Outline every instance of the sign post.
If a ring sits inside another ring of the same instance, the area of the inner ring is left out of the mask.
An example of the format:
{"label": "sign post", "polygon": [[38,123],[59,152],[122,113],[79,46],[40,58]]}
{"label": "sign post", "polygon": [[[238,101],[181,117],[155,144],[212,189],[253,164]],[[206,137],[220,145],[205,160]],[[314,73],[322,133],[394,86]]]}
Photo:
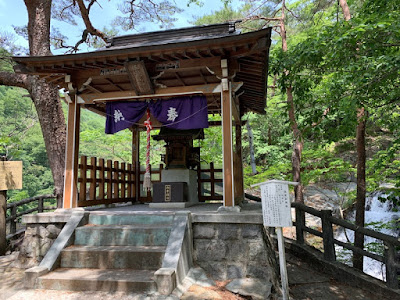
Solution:
{"label": "sign post", "polygon": [[22,189],[22,161],[4,161],[4,158],[0,158],[0,256],[5,255],[6,251],[7,244],[6,239],[6,218],[7,204],[6,202],[7,190],[14,189]]}
{"label": "sign post", "polygon": [[253,185],[251,187],[260,186],[261,190],[263,221],[265,227],[276,227],[278,243],[280,270],[282,285],[283,299],[288,300],[289,298],[288,278],[287,274],[285,252],[282,227],[288,227],[292,226],[291,209],[288,185],[298,185],[298,182],[293,182],[277,180],[270,180],[265,182]]}

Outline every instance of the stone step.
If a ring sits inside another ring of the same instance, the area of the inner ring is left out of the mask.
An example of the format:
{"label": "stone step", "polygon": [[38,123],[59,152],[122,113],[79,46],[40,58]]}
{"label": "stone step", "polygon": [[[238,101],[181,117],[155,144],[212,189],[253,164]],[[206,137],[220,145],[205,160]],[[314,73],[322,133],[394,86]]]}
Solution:
{"label": "stone step", "polygon": [[118,292],[126,292],[147,293],[156,291],[156,284],[153,279],[154,271],[144,270],[134,270],[124,269],[112,270],[90,269],[71,269],[59,268],[52,272],[38,278],[37,288],[42,289],[62,290],[81,291],[95,291]]}
{"label": "stone step", "polygon": [[89,223],[99,225],[123,225],[146,224],[159,224],[170,225],[174,217],[174,213],[166,213],[142,212],[132,212],[128,213],[114,212],[92,212],[89,217]]}
{"label": "stone step", "polygon": [[158,225],[159,224],[153,225],[147,224],[145,225],[88,225],[76,228],[75,233],[75,245],[100,246],[167,246],[169,236],[171,229],[170,227],[162,224]]}
{"label": "stone step", "polygon": [[61,268],[87,268],[110,269],[119,269],[156,270],[161,267],[166,247],[164,246],[71,246],[64,249],[61,254]]}

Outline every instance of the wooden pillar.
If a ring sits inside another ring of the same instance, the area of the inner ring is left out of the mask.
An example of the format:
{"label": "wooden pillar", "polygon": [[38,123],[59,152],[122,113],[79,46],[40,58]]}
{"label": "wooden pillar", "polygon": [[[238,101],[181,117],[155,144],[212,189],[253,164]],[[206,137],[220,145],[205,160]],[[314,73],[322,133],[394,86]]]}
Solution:
{"label": "wooden pillar", "polygon": [[78,191],[77,187],[78,181],[78,169],[79,147],[80,116],[80,105],[77,100],[76,94],[74,97],[71,97],[72,102],[68,104],[67,136],[66,147],[65,171],[64,174],[64,185],[63,208],[68,209],[77,207],[77,195]]}
{"label": "wooden pillar", "polygon": [[[227,78],[223,78],[221,84],[221,109],[222,117],[223,157],[223,200],[224,206],[234,206],[234,199],[233,201],[234,193],[233,166],[232,132],[232,107],[231,86],[229,81]],[[223,59],[221,62],[222,71],[224,77],[227,77],[227,60]]]}
{"label": "wooden pillar", "polygon": [[139,153],[140,147],[140,132],[138,127],[137,126],[133,128],[132,133],[132,164],[134,168],[135,172],[135,184],[134,193],[136,201],[137,202],[139,202],[140,192],[140,156],[139,158],[140,151]]}
{"label": "wooden pillar", "polygon": [[236,124],[235,127],[235,142],[234,165],[234,193],[235,205],[239,205],[244,199],[244,191],[243,174],[243,170],[242,147],[242,139],[241,124]]}

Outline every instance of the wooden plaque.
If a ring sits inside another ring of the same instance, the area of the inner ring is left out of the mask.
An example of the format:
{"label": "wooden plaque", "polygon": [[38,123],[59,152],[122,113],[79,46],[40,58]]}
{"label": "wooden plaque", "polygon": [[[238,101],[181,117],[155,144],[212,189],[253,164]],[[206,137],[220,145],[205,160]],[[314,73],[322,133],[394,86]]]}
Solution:
{"label": "wooden plaque", "polygon": [[3,190],[22,189],[22,161],[0,161],[0,191]]}

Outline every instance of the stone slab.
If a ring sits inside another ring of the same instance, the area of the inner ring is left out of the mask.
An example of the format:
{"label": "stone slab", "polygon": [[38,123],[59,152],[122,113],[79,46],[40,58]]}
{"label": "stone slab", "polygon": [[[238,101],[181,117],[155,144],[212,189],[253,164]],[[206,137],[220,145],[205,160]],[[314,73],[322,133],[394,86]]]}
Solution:
{"label": "stone slab", "polygon": [[99,213],[91,212],[89,218],[89,223],[99,225],[123,225],[146,224],[163,224],[169,227],[174,217],[173,213],[162,214],[146,213],[130,213],[132,214],[124,213],[118,213],[120,214],[112,213]]}
{"label": "stone slab", "polygon": [[225,288],[230,291],[244,296],[250,296],[254,299],[264,300],[265,299],[269,299],[270,293],[271,295],[271,290],[272,284],[269,282],[262,281],[258,279],[250,278],[241,278],[239,279],[235,279],[230,282]]}
{"label": "stone slab", "polygon": [[67,269],[61,268],[40,277],[38,281],[38,288],[45,289],[70,290],[75,291],[92,291],[123,292],[135,292],[139,293],[154,292],[156,291],[156,284],[152,278],[155,271],[141,270],[127,270],[129,269],[119,270],[81,269]]}
{"label": "stone slab", "polygon": [[216,213],[209,212],[205,213],[192,213],[192,223],[223,223],[246,224],[263,224],[263,219],[261,213],[243,213],[245,212],[237,213]]}
{"label": "stone slab", "polygon": [[71,246],[63,250],[61,254],[61,267],[66,268],[86,268],[109,269],[127,269],[125,268],[141,270],[156,270],[161,266],[165,251],[165,247],[161,246],[78,246]]}
{"label": "stone slab", "polygon": [[162,224],[157,224],[153,225],[147,224],[142,225],[116,225],[86,226],[77,228],[75,234],[75,245],[100,246],[108,246],[106,245],[115,246],[163,246],[167,245],[171,228]]}

